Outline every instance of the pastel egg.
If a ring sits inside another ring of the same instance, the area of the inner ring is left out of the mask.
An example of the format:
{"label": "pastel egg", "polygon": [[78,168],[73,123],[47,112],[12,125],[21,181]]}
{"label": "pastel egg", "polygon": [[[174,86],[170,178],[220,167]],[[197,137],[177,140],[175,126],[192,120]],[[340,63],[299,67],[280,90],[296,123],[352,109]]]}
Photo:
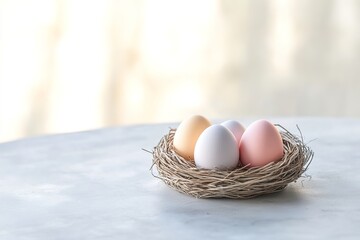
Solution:
{"label": "pastel egg", "polygon": [[236,139],[236,140],[239,145],[240,141],[240,140],[245,130],[244,126],[239,123],[238,121],[233,120],[229,120],[222,123],[220,124],[225,127],[232,132],[232,133]]}
{"label": "pastel egg", "polygon": [[200,136],[195,146],[195,163],[198,168],[220,170],[232,170],[238,166],[239,160],[239,149],[236,140],[232,134],[228,129],[221,125],[212,125],[205,130]]}
{"label": "pastel egg", "polygon": [[175,152],[184,158],[188,160],[194,160],[194,151],[195,145],[201,133],[207,128],[211,125],[210,121],[204,117],[199,115],[194,115],[182,121],[175,133],[173,141],[173,144]]}
{"label": "pastel egg", "polygon": [[265,120],[259,120],[254,122],[247,128],[242,136],[239,147],[240,151],[240,160],[243,165],[247,165],[250,167],[258,167],[265,166],[266,164],[280,160],[283,156],[283,144],[281,136],[279,132],[275,126],[271,123]]}

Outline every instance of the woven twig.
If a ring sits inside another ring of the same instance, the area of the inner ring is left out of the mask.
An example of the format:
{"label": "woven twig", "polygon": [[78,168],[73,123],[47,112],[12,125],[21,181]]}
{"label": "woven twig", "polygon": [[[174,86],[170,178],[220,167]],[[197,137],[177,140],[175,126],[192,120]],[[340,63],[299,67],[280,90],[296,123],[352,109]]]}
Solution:
{"label": "woven twig", "polygon": [[[193,161],[186,160],[177,154],[173,148],[173,139],[176,129],[171,129],[160,141],[153,151],[153,163],[151,170],[153,176],[159,178],[169,186],[180,192],[199,198],[230,198],[243,199],[252,198],[260,195],[277,192],[282,190],[286,187],[288,183],[295,181],[305,172],[311,161],[314,153],[309,147],[305,145],[301,135],[301,140],[279,125],[275,125],[281,129],[280,133],[283,139],[284,151],[284,157],[279,161],[274,163],[270,163],[265,166],[258,168],[239,167],[231,171],[225,171],[198,169]],[[154,175],[153,168],[156,165],[158,175]]]}

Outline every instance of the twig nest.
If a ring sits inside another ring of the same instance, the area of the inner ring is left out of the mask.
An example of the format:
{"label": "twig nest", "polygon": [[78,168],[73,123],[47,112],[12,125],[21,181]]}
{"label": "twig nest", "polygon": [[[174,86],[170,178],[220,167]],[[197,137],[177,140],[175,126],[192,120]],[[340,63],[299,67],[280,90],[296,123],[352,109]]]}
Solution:
{"label": "twig nest", "polygon": [[[282,138],[284,150],[284,157],[279,161],[270,163],[262,167],[250,168],[246,166],[238,167],[231,171],[211,170],[196,168],[194,161],[187,160],[180,156],[174,151],[173,140],[176,129],[171,129],[160,141],[153,151],[153,164],[151,168],[153,176],[161,179],[164,183],[178,191],[198,198],[228,198],[243,199],[252,198],[261,195],[277,192],[282,190],[290,183],[297,180],[306,170],[312,160],[313,152],[303,141],[279,125],[275,125],[281,129],[280,133]],[[158,175],[155,175],[153,171],[155,165],[157,169]]]}

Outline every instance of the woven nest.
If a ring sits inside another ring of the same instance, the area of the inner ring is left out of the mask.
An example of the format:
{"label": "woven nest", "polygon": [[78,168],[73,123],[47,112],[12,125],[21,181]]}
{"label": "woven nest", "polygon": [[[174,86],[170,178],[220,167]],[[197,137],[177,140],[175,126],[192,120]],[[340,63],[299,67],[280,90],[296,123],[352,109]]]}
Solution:
{"label": "woven nest", "polygon": [[[279,125],[275,125],[281,129],[280,133],[283,139],[284,155],[280,161],[270,163],[265,166],[257,168],[253,168],[239,167],[231,171],[226,171],[198,169],[193,161],[186,160],[175,152],[173,146],[173,139],[176,129],[171,129],[160,141],[153,151],[153,163],[151,167],[151,172],[153,176],[161,179],[164,183],[178,191],[198,198],[226,198],[245,199],[276,192],[283,190],[288,184],[296,180],[303,175],[312,160],[313,154],[312,150],[304,144],[304,142],[301,135],[301,140]],[[154,175],[153,168],[155,165],[157,169],[158,175]]]}

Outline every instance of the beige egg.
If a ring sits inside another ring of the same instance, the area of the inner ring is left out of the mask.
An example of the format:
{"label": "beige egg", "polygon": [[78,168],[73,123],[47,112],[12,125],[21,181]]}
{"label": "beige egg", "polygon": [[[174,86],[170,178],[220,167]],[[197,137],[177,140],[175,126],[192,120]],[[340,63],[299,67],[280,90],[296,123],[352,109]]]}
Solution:
{"label": "beige egg", "polygon": [[195,115],[188,118],[181,122],[175,133],[173,143],[174,149],[179,155],[188,160],[194,160],[194,153],[195,145],[199,137],[203,131],[211,125],[210,121],[202,116],[198,115]]}
{"label": "beige egg", "polygon": [[281,136],[279,132],[273,124],[265,120],[259,120],[252,123],[245,131],[241,138],[239,149],[240,149],[240,160],[243,165],[247,165],[250,167],[258,167],[265,166],[266,164],[280,160],[283,156],[283,144]]}

